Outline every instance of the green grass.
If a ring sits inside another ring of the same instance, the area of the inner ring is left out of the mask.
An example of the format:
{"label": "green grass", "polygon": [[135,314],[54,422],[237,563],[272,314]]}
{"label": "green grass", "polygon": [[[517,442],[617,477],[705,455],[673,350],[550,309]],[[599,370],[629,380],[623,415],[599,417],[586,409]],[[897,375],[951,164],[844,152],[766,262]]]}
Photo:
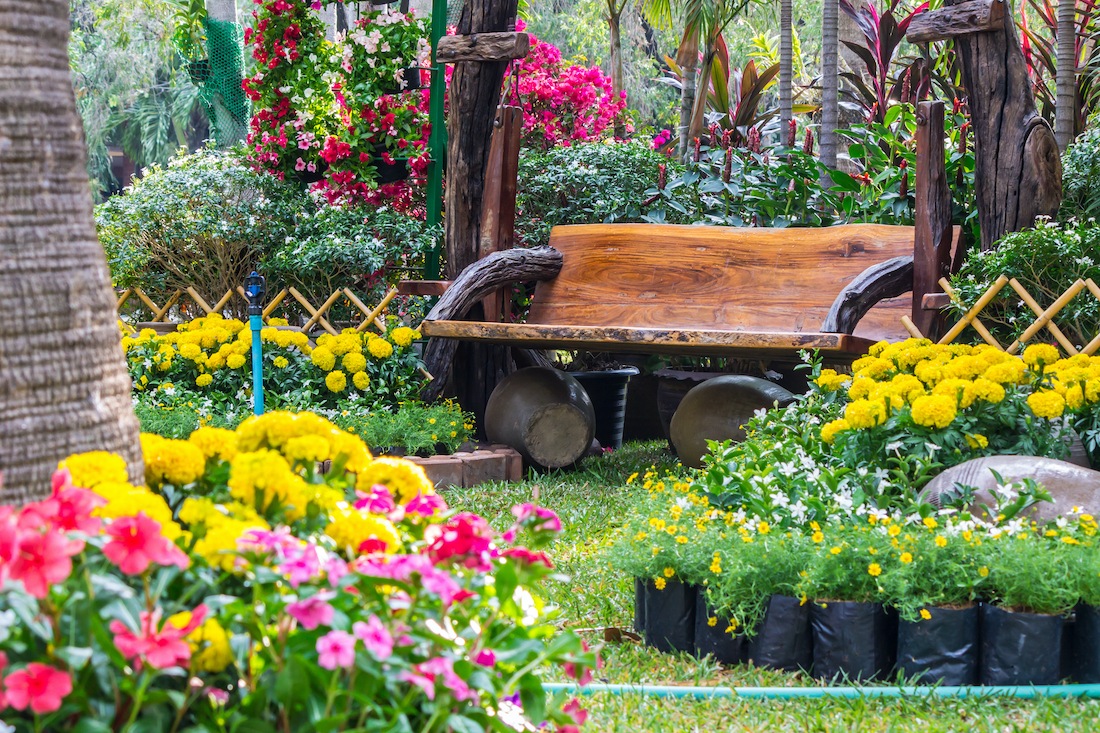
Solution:
{"label": "green grass", "polygon": [[[778,701],[666,699],[626,695],[602,694],[584,698],[591,715],[585,730],[635,732],[708,731],[911,731],[918,733],[965,730],[1011,733],[1027,731],[1095,731],[1100,701],[1077,700],[931,699],[841,699]],[[559,513],[565,529],[548,552],[568,582],[551,583],[546,590],[547,601],[560,607],[559,623],[582,631],[594,642],[603,641],[603,627],[631,628],[633,608],[633,579],[609,567],[601,554],[612,531],[622,524],[645,493],[637,481],[627,486],[627,477],[655,465],[659,473],[683,471],[663,443],[627,444],[622,450],[583,462],[581,469],[531,476],[525,483],[489,484],[470,489],[451,489],[445,494],[450,505],[484,515],[499,531],[511,524],[510,506],[530,500]],[[604,666],[596,677],[608,683],[751,686],[812,686],[820,683],[800,673],[779,673],[743,665],[725,669],[709,659],[696,660],[687,655],[663,655],[630,640],[606,644],[603,650]]]}

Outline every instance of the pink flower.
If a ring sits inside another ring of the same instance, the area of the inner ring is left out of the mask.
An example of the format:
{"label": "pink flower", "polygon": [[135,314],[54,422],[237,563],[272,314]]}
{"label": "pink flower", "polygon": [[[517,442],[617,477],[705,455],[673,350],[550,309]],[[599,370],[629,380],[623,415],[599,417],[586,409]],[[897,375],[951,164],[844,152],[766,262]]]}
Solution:
{"label": "pink flower", "polygon": [[290,527],[283,526],[274,531],[258,528],[251,528],[245,531],[236,541],[237,549],[242,552],[250,552],[261,554],[275,552],[279,558],[288,556],[301,547],[302,542],[290,534]]}
{"label": "pink flower", "polygon": [[550,569],[554,567],[553,563],[545,553],[541,552],[533,551],[523,547],[514,547],[503,551],[500,555],[519,560],[521,565],[526,565],[541,564]]}
{"label": "pink flower", "polygon": [[106,504],[107,500],[89,489],[73,487],[68,469],[62,469],[54,473],[52,479],[52,496],[41,502],[24,506],[20,519],[20,524],[25,527],[35,527],[48,523],[54,528],[67,532],[77,531],[94,536],[100,532],[101,519],[90,516],[95,509]]}
{"label": "pink flower", "polygon": [[585,709],[581,708],[579,699],[575,698],[562,707],[562,711],[572,719],[577,726],[583,726],[587,719],[588,713]]}
{"label": "pink flower", "polygon": [[404,505],[407,514],[417,514],[426,517],[432,516],[437,512],[447,510],[447,505],[444,499],[440,496],[436,494],[429,494],[427,495],[419,494]]}
{"label": "pink flower", "polygon": [[[8,566],[8,573],[12,579],[22,581],[25,591],[32,596],[41,599],[47,596],[51,585],[62,581],[69,577],[72,570],[71,557],[84,549],[84,541],[70,539],[59,531],[50,529],[43,532],[33,531],[22,533],[18,539],[18,549]],[[0,522],[0,536],[6,533]]]}
{"label": "pink flower", "polygon": [[[8,705],[8,703],[2,684],[0,684],[0,711],[4,710]],[[3,670],[8,666],[8,660],[6,654],[0,650],[0,677],[2,677]]]}
{"label": "pink flower", "polygon": [[335,615],[335,610],[327,601],[334,597],[336,593],[325,591],[316,594],[308,598],[289,604],[285,610],[300,623],[306,630],[312,630],[321,625],[330,625]]}
{"label": "pink flower", "polygon": [[434,677],[430,678],[425,676],[406,671],[402,671],[396,675],[396,679],[410,683],[418,687],[425,693],[429,700],[434,700],[435,696],[435,690]]}
{"label": "pink flower", "polygon": [[[579,685],[583,687],[590,683],[593,678],[593,670],[591,667],[579,665],[571,662],[563,663],[563,669],[567,677],[573,679],[577,679]],[[596,669],[600,668],[602,665],[601,659],[597,653],[596,658]],[[587,643],[582,641],[582,647],[585,652],[589,651]],[[582,668],[578,675],[578,667]]]}
{"label": "pink flower", "polygon": [[35,714],[43,714],[55,711],[60,708],[62,700],[72,692],[72,680],[69,674],[46,664],[32,662],[23,669],[9,674],[4,681],[8,703],[17,710],[22,710],[29,706]]}
{"label": "pink flower", "polygon": [[536,532],[541,531],[561,532],[562,528],[560,518],[551,510],[528,503],[513,506],[511,510],[516,519],[516,524],[523,524],[532,519],[536,520],[531,529]]}
{"label": "pink flower", "polygon": [[335,588],[338,584],[340,580],[349,573],[347,563],[337,556],[332,556],[325,562],[324,567],[325,573],[331,586]]}
{"label": "pink flower", "polygon": [[382,484],[374,484],[369,493],[356,489],[356,495],[360,498],[353,506],[359,510],[366,510],[373,514],[385,515],[396,510],[396,505],[389,488]]}
{"label": "pink flower", "polygon": [[496,661],[495,653],[489,649],[482,649],[476,656],[474,660],[477,664],[492,668],[495,665]]}
{"label": "pink flower", "polygon": [[468,568],[483,571],[489,570],[491,566],[489,549],[493,538],[493,533],[487,522],[482,517],[469,513],[462,513],[455,516],[444,525],[430,525],[425,532],[425,538],[429,543],[427,552],[433,563],[456,562]]}
{"label": "pink flower", "polygon": [[125,516],[115,519],[108,528],[106,533],[112,538],[103,548],[103,553],[124,573],[133,575],[144,573],[151,563],[163,565],[175,565],[185,570],[189,565],[189,558],[169,540],[161,534],[161,524],[150,518],[143,511],[134,516]]}
{"label": "pink flower", "polygon": [[353,631],[355,636],[364,642],[365,649],[380,661],[384,661],[392,655],[394,643],[391,635],[383,623],[378,619],[377,615],[372,614],[367,622],[358,621],[353,624]]}
{"label": "pink flower", "polygon": [[291,586],[296,589],[303,583],[307,582],[319,576],[322,569],[316,545],[310,544],[300,549],[296,548],[287,554],[287,560],[279,564],[279,569],[285,573]]}
{"label": "pink flower", "polygon": [[316,649],[319,655],[318,664],[324,669],[332,670],[351,667],[355,660],[355,648],[356,640],[354,636],[343,631],[333,630],[316,641]]}
{"label": "pink flower", "polygon": [[205,618],[208,609],[203,603],[192,611],[189,622],[184,627],[178,627],[172,623],[166,623],[161,627],[162,610],[158,607],[151,613],[144,611],[140,613],[140,629],[136,633],[119,620],[112,621],[109,628],[115,636],[114,642],[120,653],[127,659],[137,658],[142,659],[155,669],[164,669],[176,666],[186,666],[191,657],[191,648],[185,637],[201,625]]}
{"label": "pink flower", "polygon": [[[295,171],[302,171],[306,169],[307,164],[300,156],[295,163]],[[308,145],[300,142],[299,147],[308,148]]]}
{"label": "pink flower", "polygon": [[4,505],[0,507],[0,588],[4,584],[8,570],[9,563],[17,556],[22,532],[18,525],[16,516],[12,507]]}
{"label": "pink flower", "polygon": [[454,672],[452,660],[444,657],[436,657],[414,667],[417,671],[434,682],[441,677],[444,685],[455,698],[459,701],[476,699],[477,693],[471,690],[463,679]]}

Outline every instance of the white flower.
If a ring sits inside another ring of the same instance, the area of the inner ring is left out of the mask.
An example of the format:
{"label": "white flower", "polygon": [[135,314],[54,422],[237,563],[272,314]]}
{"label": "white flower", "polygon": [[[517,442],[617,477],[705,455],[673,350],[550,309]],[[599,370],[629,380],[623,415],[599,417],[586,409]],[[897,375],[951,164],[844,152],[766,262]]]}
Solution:
{"label": "white flower", "polygon": [[925,443],[925,446],[928,451],[929,457],[933,457],[937,451],[941,450],[942,447],[931,443]]}
{"label": "white flower", "polygon": [[885,452],[898,452],[903,445],[902,441],[895,441],[890,443],[886,444],[885,448]]}

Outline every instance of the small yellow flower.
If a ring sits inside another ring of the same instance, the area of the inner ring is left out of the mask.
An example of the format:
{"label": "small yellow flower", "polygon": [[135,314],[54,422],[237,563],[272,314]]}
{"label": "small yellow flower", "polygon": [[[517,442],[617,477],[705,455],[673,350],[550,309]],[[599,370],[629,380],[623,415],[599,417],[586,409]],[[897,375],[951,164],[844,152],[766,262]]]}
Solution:
{"label": "small yellow flower", "polygon": [[814,532],[811,538],[814,543],[819,543],[823,541],[824,537],[823,533],[819,531]]}
{"label": "small yellow flower", "polygon": [[888,532],[889,536],[893,537],[897,537],[901,533],[901,529],[898,525],[894,524],[889,527]]}
{"label": "small yellow flower", "polygon": [[943,535],[937,536],[935,540],[935,544],[939,547],[945,547],[947,544],[947,540]]}
{"label": "small yellow flower", "polygon": [[758,523],[757,531],[761,534],[768,534],[770,530],[770,525],[766,522],[762,521]]}
{"label": "small yellow flower", "polygon": [[880,575],[882,571],[881,566],[876,563],[871,563],[868,568],[868,572],[871,576],[876,577]]}
{"label": "small yellow flower", "polygon": [[904,552],[900,557],[900,561],[904,564],[908,564],[912,562],[913,558],[912,554],[908,552]]}
{"label": "small yellow flower", "polygon": [[675,538],[675,541],[679,544],[687,544],[689,540],[688,539],[685,535],[680,535]]}
{"label": "small yellow flower", "polygon": [[987,567],[984,566],[980,568],[978,572],[981,577],[986,577],[989,575],[989,571]]}
{"label": "small yellow flower", "polygon": [[710,617],[707,622],[708,626],[713,627],[717,626],[717,621],[718,621],[716,617]]}
{"label": "small yellow flower", "polygon": [[938,523],[935,518],[931,517],[927,517],[922,520],[922,524],[929,529],[934,529],[938,527]]}
{"label": "small yellow flower", "polygon": [[664,576],[667,578],[672,578],[675,574],[675,570],[671,567],[666,567],[663,571]]}
{"label": "small yellow flower", "polygon": [[635,472],[626,480],[626,484],[629,485],[633,483],[637,478],[639,474],[637,473],[639,472]]}
{"label": "small yellow flower", "polygon": [[931,616],[930,612],[926,609],[921,609],[920,614],[921,618],[925,620],[930,620]]}
{"label": "small yellow flower", "polygon": [[831,554],[835,555],[839,555],[843,549],[839,546],[835,546],[830,549]]}

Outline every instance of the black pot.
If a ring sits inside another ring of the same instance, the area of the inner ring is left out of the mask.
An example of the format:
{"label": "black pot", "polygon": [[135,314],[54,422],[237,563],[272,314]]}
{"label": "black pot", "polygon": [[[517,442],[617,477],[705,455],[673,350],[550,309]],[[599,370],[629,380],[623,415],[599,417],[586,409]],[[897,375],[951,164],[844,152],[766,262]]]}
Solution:
{"label": "black pot", "polygon": [[981,608],[980,683],[986,686],[1052,685],[1058,682],[1060,673],[1060,657],[1063,616],[1015,612],[983,603]]}
{"label": "black pot", "polygon": [[394,83],[379,85],[378,90],[380,94],[394,95],[402,92],[413,91],[422,88],[420,77],[420,69],[417,67],[409,67],[404,70],[402,78],[406,82],[406,86],[402,89],[398,84]]}
{"label": "black pot", "polygon": [[980,608],[976,605],[965,609],[930,607],[925,609],[932,618],[899,622],[897,649],[897,666],[906,678],[916,678],[919,684],[941,684],[947,686],[975,685],[978,681],[978,657]]}
{"label": "black pot", "polygon": [[323,159],[319,158],[315,161],[315,171],[304,170],[291,172],[291,177],[296,181],[302,184],[308,185],[323,180],[328,169],[328,163]]}
{"label": "black pot", "polygon": [[889,677],[895,665],[898,641],[897,618],[878,603],[850,602],[812,603],[810,618],[813,635],[813,674],[816,678],[829,680],[840,678],[855,680],[867,680]]}
{"label": "black pot", "polygon": [[658,591],[653,580],[648,580],[645,589],[645,644],[665,653],[681,652],[694,653],[694,639],[696,608],[696,587],[674,580],[666,580],[664,588]]}
{"label": "black pot", "polygon": [[634,614],[633,627],[634,631],[641,633],[645,630],[645,591],[646,583],[644,579],[636,577],[634,579]]}
{"label": "black pot", "polygon": [[757,667],[786,671],[809,670],[813,660],[810,621],[810,605],[792,597],[780,595],[771,595],[764,616],[754,629],[755,633],[747,638],[747,658]]}
{"label": "black pot", "polygon": [[706,603],[706,597],[703,587],[697,587],[695,627],[695,656],[700,659],[710,654],[720,663],[730,665],[742,663],[746,655],[745,635],[728,632],[732,622],[727,618],[713,613]]}
{"label": "black pot", "polygon": [[591,401],[595,412],[595,439],[605,448],[619,449],[622,445],[627,399],[627,389],[630,378],[638,374],[639,370],[633,366],[621,369],[596,372],[571,372],[572,376],[583,386]]}
{"label": "black pot", "polygon": [[1100,608],[1080,603],[1076,609],[1076,618],[1073,646],[1074,654],[1072,675],[1075,682],[1085,684],[1100,684]]}
{"label": "black pot", "polygon": [[623,434],[624,440],[658,440],[666,438],[657,407],[657,398],[658,380],[655,374],[642,373],[638,376],[631,378],[627,386],[627,400]]}
{"label": "black pot", "polygon": [[379,156],[372,158],[372,163],[375,167],[377,172],[376,183],[382,185],[398,182],[407,179],[410,175],[407,158],[391,158],[394,163],[387,163]]}

